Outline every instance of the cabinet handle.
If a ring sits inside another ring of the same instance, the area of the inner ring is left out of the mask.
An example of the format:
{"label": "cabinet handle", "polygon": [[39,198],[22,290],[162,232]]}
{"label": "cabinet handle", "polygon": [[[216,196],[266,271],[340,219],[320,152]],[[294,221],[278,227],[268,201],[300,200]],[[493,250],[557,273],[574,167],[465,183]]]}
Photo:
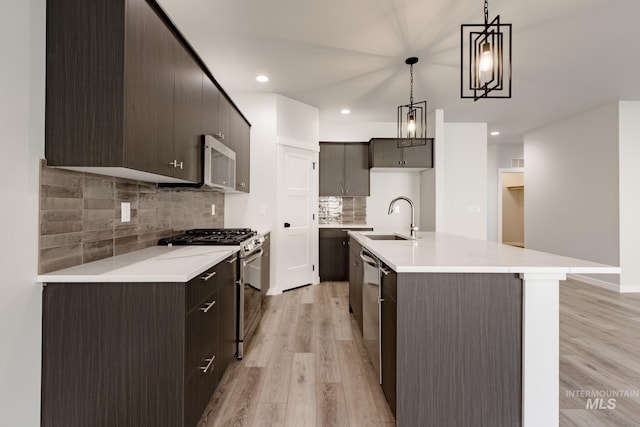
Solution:
{"label": "cabinet handle", "polygon": [[207,373],[207,372],[213,364],[213,363],[215,359],[215,355],[210,358],[205,359],[203,360],[207,363],[206,366],[200,366],[199,369],[200,369],[204,372],[202,373]]}
{"label": "cabinet handle", "polygon": [[178,168],[183,169],[183,162],[181,162],[175,167],[180,167]]}
{"label": "cabinet handle", "polygon": [[347,188],[345,191],[345,194],[348,194],[349,192],[349,191]]}
{"label": "cabinet handle", "polygon": [[238,185],[240,185],[240,187],[246,187],[246,183],[244,182],[242,182]]}
{"label": "cabinet handle", "polygon": [[203,313],[207,313],[215,304],[216,302],[215,300],[207,304],[206,305],[206,306],[200,308],[200,309]]}
{"label": "cabinet handle", "polygon": [[406,161],[401,162],[403,163],[404,166],[406,163]]}
{"label": "cabinet handle", "polygon": [[345,193],[344,189],[341,189],[341,194],[344,194]]}
{"label": "cabinet handle", "polygon": [[175,169],[177,166],[177,160],[173,160],[173,161],[169,163],[169,165],[174,167]]}
{"label": "cabinet handle", "polygon": [[379,303],[385,302],[385,299],[381,298],[379,298],[378,300],[378,304]]}
{"label": "cabinet handle", "polygon": [[381,266],[380,269],[381,272],[386,276],[390,274],[390,270],[386,269],[386,268]]}
{"label": "cabinet handle", "polygon": [[226,261],[230,264],[232,264],[237,261],[237,256],[231,259],[232,260]]}
{"label": "cabinet handle", "polygon": [[224,134],[221,132],[218,132],[214,135],[217,139],[224,140]]}
{"label": "cabinet handle", "polygon": [[398,164],[400,165],[403,163],[400,161],[398,161]]}
{"label": "cabinet handle", "polygon": [[204,281],[208,281],[209,279],[215,275],[216,275],[216,271],[215,271],[211,273],[210,274],[205,276],[201,276],[200,279]]}

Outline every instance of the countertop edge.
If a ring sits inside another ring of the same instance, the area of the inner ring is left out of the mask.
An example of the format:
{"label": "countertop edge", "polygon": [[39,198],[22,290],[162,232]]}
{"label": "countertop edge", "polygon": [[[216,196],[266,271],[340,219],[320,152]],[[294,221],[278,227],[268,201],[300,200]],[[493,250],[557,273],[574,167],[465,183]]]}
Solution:
{"label": "countertop edge", "polygon": [[[184,258],[198,257],[207,259],[195,266],[182,268],[183,271],[168,273],[153,272],[152,261],[180,262],[176,259],[166,258],[151,258],[137,261],[136,256],[152,248],[163,248],[154,246],[125,254],[108,258],[52,272],[36,275],[37,283],[145,283],[152,282],[175,283],[186,283],[204,271],[218,264],[240,250],[238,246],[203,246],[199,248],[219,249],[215,252],[189,255]],[[98,274],[90,272],[92,268],[107,269],[110,263],[114,264],[114,268]],[[173,246],[174,251],[183,248],[196,248],[192,246]],[[127,273],[125,269],[133,269],[134,271]],[[123,268],[125,272],[114,272]]]}

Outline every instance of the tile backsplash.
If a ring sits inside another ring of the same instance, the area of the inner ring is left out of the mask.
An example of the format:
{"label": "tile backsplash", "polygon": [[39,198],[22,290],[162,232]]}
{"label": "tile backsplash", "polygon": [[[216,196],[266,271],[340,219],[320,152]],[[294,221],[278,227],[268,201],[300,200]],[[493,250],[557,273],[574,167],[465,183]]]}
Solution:
{"label": "tile backsplash", "polygon": [[366,197],[342,197],[324,196],[319,198],[319,224],[366,224]]}
{"label": "tile backsplash", "polygon": [[[39,273],[41,274],[109,257],[156,245],[159,239],[190,228],[210,228],[223,227],[224,194],[208,189],[174,188],[158,188],[157,184],[46,167],[43,160],[40,171],[40,220]],[[131,222],[121,222],[121,202],[130,202]],[[211,215],[211,204],[216,206],[216,215]]]}

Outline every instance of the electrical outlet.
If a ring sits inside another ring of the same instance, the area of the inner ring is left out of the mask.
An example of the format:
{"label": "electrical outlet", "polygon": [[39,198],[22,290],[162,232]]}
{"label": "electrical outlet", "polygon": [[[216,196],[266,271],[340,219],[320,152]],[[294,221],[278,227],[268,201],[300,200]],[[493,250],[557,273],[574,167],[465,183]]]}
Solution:
{"label": "electrical outlet", "polygon": [[211,207],[211,214],[213,217],[216,213],[215,204],[212,204]]}
{"label": "electrical outlet", "polygon": [[121,222],[130,222],[131,220],[130,202],[122,202],[121,205]]}
{"label": "electrical outlet", "polygon": [[400,206],[394,206],[394,211],[395,213],[399,213],[400,211]]}

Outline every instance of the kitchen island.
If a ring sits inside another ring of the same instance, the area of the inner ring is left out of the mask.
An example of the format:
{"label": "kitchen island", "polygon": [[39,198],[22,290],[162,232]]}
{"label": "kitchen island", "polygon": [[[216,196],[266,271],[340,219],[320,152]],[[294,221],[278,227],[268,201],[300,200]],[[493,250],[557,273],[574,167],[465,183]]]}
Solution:
{"label": "kitchen island", "polygon": [[[591,262],[441,233],[419,233],[417,240],[406,240],[399,236],[351,231],[352,246],[361,245],[368,255],[377,258],[380,269],[379,313],[380,369],[382,387],[399,426],[557,426],[559,410],[559,282],[569,274],[619,273],[619,268]],[[365,309],[365,345],[367,319]]]}

